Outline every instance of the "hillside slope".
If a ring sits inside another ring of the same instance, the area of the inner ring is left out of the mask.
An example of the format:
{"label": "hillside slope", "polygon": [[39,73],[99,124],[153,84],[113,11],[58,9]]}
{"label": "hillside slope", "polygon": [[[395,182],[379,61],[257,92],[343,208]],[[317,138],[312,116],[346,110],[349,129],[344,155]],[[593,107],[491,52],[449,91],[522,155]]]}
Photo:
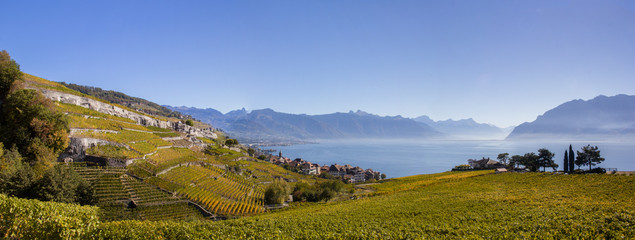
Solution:
{"label": "hillside slope", "polygon": [[180,113],[171,110],[158,104],[139,98],[130,96],[120,92],[109,90],[104,90],[97,87],[85,86],[69,83],[62,82],[61,84],[70,89],[77,91],[81,93],[121,105],[149,114],[166,117],[179,118],[184,117]]}
{"label": "hillside slope", "polygon": [[276,178],[297,181],[311,178],[291,172],[278,166],[249,157],[246,147],[240,145],[229,147],[224,145],[224,136],[206,124],[194,123],[192,127],[178,119],[148,114],[67,88],[63,84],[24,74],[26,87],[38,90],[46,97],[54,101],[58,111],[64,112],[68,118],[70,130],[70,145],[58,160],[65,162],[95,187],[101,220],[122,220],[126,219],[149,220],[198,220],[206,218],[219,218],[257,214],[265,211],[263,198],[265,185]]}
{"label": "hillside slope", "polygon": [[[406,177],[371,186],[377,191],[360,199],[333,203],[304,205],[285,211],[245,218],[224,221],[199,223],[130,221],[99,223],[78,229],[93,238],[116,239],[181,239],[185,238],[218,239],[417,239],[425,238],[442,239],[470,239],[493,238],[520,239],[596,239],[629,238],[635,235],[635,176],[595,175],[561,175],[546,173],[525,173],[490,174],[482,172],[452,172]],[[14,233],[18,236],[24,236],[20,228],[0,228],[0,234]],[[7,208],[0,208],[1,213],[9,219],[17,213],[5,214]],[[29,225],[31,230],[45,233],[43,229]],[[75,219],[74,213],[68,213],[69,219]],[[28,203],[20,206],[28,207]],[[47,225],[51,224],[45,219]]]}
{"label": "hillside slope", "polygon": [[507,138],[511,139],[528,138],[549,136],[564,137],[607,136],[635,136],[635,96],[623,95],[617,95],[612,97],[600,96],[590,100],[573,100],[560,105],[546,112],[542,115],[537,117],[536,121],[521,124],[514,129]]}

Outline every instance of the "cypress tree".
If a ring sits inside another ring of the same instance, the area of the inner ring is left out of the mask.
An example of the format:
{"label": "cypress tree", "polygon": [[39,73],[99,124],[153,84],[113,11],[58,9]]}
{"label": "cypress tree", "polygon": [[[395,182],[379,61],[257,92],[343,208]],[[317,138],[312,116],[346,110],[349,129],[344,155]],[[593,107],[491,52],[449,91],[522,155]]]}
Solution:
{"label": "cypress tree", "polygon": [[564,150],[564,172],[567,173],[569,172],[569,155],[567,151],[568,150]]}
{"label": "cypress tree", "polygon": [[569,147],[569,156],[568,154],[569,160],[569,171],[572,172],[573,172],[575,168],[574,164],[575,160],[575,155],[573,151],[571,144]]}

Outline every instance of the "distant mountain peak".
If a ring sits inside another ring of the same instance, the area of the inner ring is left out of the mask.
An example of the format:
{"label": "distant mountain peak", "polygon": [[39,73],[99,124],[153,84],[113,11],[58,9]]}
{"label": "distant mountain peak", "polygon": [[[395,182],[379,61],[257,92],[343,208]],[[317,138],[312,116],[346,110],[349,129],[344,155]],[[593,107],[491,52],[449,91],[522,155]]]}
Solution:
{"label": "distant mountain peak", "polygon": [[248,112],[247,112],[245,108],[241,108],[243,109],[235,110],[231,111],[225,114],[224,115],[224,116],[229,117],[241,117],[247,115]]}
{"label": "distant mountain peak", "polygon": [[431,118],[426,115],[424,115],[414,118],[415,121],[422,122],[427,124],[430,125],[435,123],[435,121],[431,119]]}
{"label": "distant mountain peak", "polygon": [[369,114],[369,113],[358,109],[358,110],[355,111],[351,110],[347,113],[350,114],[352,114],[360,116],[364,116],[371,115],[373,114]]}
{"label": "distant mountain peak", "polygon": [[536,137],[548,135],[557,135],[562,137],[581,136],[595,136],[602,135],[609,136],[635,134],[635,96],[620,94],[613,96],[607,96],[601,95],[589,100],[578,99],[566,102],[552,109],[537,117],[534,121],[521,124],[514,129],[508,138],[521,138]]}
{"label": "distant mountain peak", "polygon": [[501,139],[507,136],[510,130],[500,128],[491,124],[477,122],[472,118],[456,120],[450,119],[439,121],[435,121],[425,115],[421,115],[413,120],[427,124],[439,132],[445,133],[458,138],[469,139]]}

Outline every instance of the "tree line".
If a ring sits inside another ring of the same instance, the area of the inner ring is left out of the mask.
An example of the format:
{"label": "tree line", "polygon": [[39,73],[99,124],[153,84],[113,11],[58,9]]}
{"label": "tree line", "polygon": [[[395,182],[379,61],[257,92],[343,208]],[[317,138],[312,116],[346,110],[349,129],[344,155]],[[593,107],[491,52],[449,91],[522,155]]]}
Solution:
{"label": "tree line", "polygon": [[85,204],[90,204],[94,202],[94,190],[91,185],[79,176],[72,168],[57,164],[58,155],[67,148],[69,141],[69,133],[68,118],[62,113],[56,110],[54,103],[35,90],[25,88],[19,64],[11,58],[7,51],[3,50],[0,55],[0,193],[23,198],[34,198],[47,201],[70,202]]}
{"label": "tree line", "polygon": [[[500,153],[497,157],[501,164],[505,165],[509,169],[518,169],[522,166],[530,171],[536,172],[542,168],[542,171],[546,171],[546,168],[551,168],[556,172],[559,166],[554,159],[555,153],[552,152],[545,148],[539,148],[537,154],[533,152],[527,153],[523,155],[514,155],[510,157],[509,153]],[[584,165],[589,167],[589,172],[592,172],[594,166],[606,160],[600,156],[600,151],[597,146],[588,145],[581,148],[581,151],[574,152],[571,144],[568,150],[565,150],[563,165],[565,173],[581,172]],[[575,170],[575,166],[578,166],[578,171]],[[597,171],[602,171],[598,169]]]}
{"label": "tree line", "polygon": [[589,166],[589,171],[593,171],[592,167],[603,162],[606,159],[600,156],[600,151],[597,146],[593,146],[589,145],[582,147],[581,151],[577,151],[577,156],[573,151],[571,144],[568,150],[569,151],[565,150],[564,159],[564,172],[575,172],[575,168],[574,164],[578,166],[578,170],[581,170],[581,166]]}
{"label": "tree line", "polygon": [[114,103],[133,108],[138,108],[136,110],[150,114],[172,118],[189,117],[191,116],[184,116],[180,113],[169,109],[168,108],[149,101],[144,99],[130,96],[120,92],[110,90],[106,90],[96,87],[77,85],[77,84],[61,82],[61,84],[68,88],[82,93],[88,95]]}
{"label": "tree line", "polygon": [[334,197],[345,188],[345,184],[342,181],[335,179],[328,180],[320,183],[310,184],[303,182],[298,182],[293,188],[285,181],[281,179],[277,179],[265,189],[264,198],[266,204],[282,204],[287,199],[289,195],[292,195],[294,201],[304,201],[313,202],[328,201]]}

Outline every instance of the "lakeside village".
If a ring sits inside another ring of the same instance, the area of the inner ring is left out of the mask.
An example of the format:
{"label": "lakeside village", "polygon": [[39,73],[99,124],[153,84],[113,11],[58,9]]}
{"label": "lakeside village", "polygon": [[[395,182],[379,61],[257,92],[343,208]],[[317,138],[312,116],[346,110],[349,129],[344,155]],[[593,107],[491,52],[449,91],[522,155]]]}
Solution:
{"label": "lakeside village", "polygon": [[307,175],[315,175],[324,178],[330,179],[334,178],[339,179],[346,183],[358,183],[376,180],[385,179],[386,175],[372,169],[364,169],[358,166],[344,165],[333,164],[329,166],[327,165],[320,166],[319,164],[307,161],[301,158],[292,159],[282,156],[282,152],[279,152],[278,155],[270,155],[266,160],[272,163],[292,171]]}

